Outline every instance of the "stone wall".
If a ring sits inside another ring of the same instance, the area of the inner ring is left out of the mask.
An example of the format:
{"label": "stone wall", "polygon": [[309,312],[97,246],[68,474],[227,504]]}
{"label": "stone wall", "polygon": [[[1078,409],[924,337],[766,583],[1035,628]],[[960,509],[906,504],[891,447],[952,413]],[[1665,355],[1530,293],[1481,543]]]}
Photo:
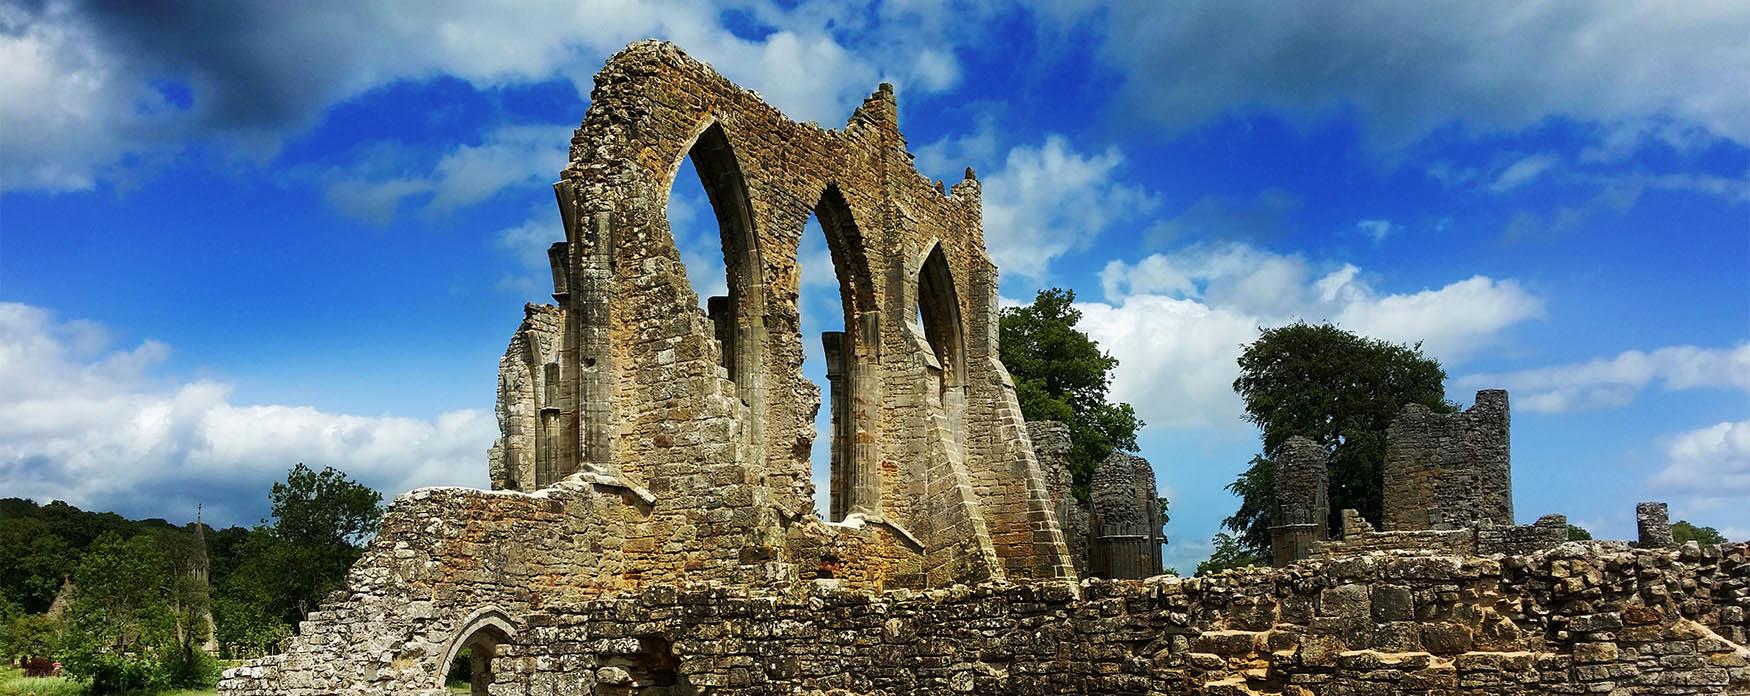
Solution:
{"label": "stone wall", "polygon": [[1054,421],[1034,421],[1027,424],[1030,439],[1039,462],[1077,575],[1086,576],[1089,572],[1087,566],[1091,532],[1087,505],[1074,496],[1073,479],[1068,460],[1072,437],[1066,424]]}
{"label": "stone wall", "polygon": [[[1750,607],[1750,545],[1641,551],[1622,544],[1570,543],[1538,554],[1503,559],[1378,554],[1271,569],[1243,569],[1199,578],[1006,584],[870,594],[827,581],[761,589],[700,586],[653,588],[623,596],[548,602],[506,625],[486,613],[464,619],[506,637],[492,664],[495,695],[744,693],[949,694],[1490,694],[1605,693],[1651,695],[1743,693],[1750,688],[1747,611]],[[368,680],[307,693],[441,694],[434,686],[389,685],[401,642],[381,640],[354,646],[336,636],[328,651],[382,651],[384,670]],[[240,696],[294,693],[253,678],[258,667],[234,671],[221,689]]]}
{"label": "stone wall", "polygon": [[1545,515],[1530,525],[1500,526],[1485,521],[1473,527],[1447,530],[1377,531],[1354,510],[1342,510],[1343,532],[1341,539],[1313,543],[1308,555],[1323,559],[1334,559],[1379,552],[1431,553],[1472,556],[1505,555],[1525,555],[1553,548],[1567,541],[1567,518],[1562,515]]}
{"label": "stone wall", "polygon": [[1511,488],[1508,394],[1503,390],[1479,390],[1472,408],[1455,414],[1437,414],[1418,404],[1409,404],[1387,430],[1383,528],[1389,531],[1462,528],[1486,520],[1501,526],[1514,524]]}

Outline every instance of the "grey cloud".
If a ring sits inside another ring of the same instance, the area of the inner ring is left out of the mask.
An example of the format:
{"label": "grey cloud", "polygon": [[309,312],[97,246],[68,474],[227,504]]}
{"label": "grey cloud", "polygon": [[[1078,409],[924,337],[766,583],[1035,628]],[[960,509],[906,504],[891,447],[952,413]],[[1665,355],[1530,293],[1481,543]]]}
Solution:
{"label": "grey cloud", "polygon": [[1668,117],[1701,126],[1716,136],[1750,143],[1750,94],[1739,81],[1720,76],[1750,74],[1750,11],[1734,2],[1488,3],[1290,3],[1224,0],[1198,3],[1118,3],[1108,9],[1103,57],[1129,72],[1122,99],[1133,112],[1172,129],[1190,128],[1237,109],[1268,109],[1304,118],[1355,108],[1364,118],[1370,139],[1382,150],[1399,151],[1436,129],[1455,123],[1474,131],[1511,131],[1554,116],[1619,127]]}

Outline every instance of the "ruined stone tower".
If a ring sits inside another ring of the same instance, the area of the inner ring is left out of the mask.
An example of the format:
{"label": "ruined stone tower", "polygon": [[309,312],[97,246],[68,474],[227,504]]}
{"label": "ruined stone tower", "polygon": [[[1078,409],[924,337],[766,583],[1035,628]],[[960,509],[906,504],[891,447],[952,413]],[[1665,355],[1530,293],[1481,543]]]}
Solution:
{"label": "ruined stone tower", "polygon": [[1500,527],[1514,524],[1511,485],[1508,393],[1504,390],[1477,391],[1473,407],[1460,413],[1437,414],[1418,404],[1408,405],[1388,429],[1385,465],[1384,528],[1391,531],[1464,528],[1485,521]]}
{"label": "ruined stone tower", "polygon": [[1315,542],[1329,540],[1330,512],[1328,498],[1329,480],[1328,463],[1329,454],[1315,442],[1302,436],[1292,436],[1284,443],[1276,455],[1272,495],[1272,509],[1270,525],[1274,565],[1279,567],[1309,557]]}
{"label": "ruined stone tower", "polygon": [[1162,518],[1153,470],[1146,458],[1115,451],[1096,468],[1091,488],[1089,523],[1093,533],[1089,549],[1089,573],[1095,577],[1141,579],[1161,574]]}

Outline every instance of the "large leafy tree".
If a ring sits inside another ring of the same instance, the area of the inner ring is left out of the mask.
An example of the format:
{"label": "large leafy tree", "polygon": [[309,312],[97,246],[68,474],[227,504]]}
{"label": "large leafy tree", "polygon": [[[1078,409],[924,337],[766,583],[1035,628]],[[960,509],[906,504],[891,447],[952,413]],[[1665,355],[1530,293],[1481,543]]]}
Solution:
{"label": "large leafy tree", "polygon": [[205,588],[191,571],[197,558],[190,536],[164,533],[142,533],[127,539],[112,531],[95,539],[75,568],[60,652],[69,674],[91,682],[93,693],[199,686],[212,677],[198,645],[204,634],[198,627],[207,610]]}
{"label": "large leafy tree", "polygon": [[1061,289],[1040,290],[1032,305],[1003,309],[999,324],[1000,358],[1014,380],[1023,416],[1029,420],[1054,420],[1066,423],[1071,435],[1069,462],[1076,496],[1085,500],[1097,464],[1114,451],[1136,451],[1136,434],[1143,425],[1130,404],[1108,401],[1111,372],[1119,363],[1077,326],[1083,314],[1074,307],[1075,292]]}
{"label": "large leafy tree", "polygon": [[1248,420],[1260,427],[1263,449],[1229,488],[1242,499],[1239,509],[1224,522],[1244,547],[1261,554],[1268,548],[1273,458],[1287,439],[1298,434],[1312,439],[1331,453],[1329,497],[1333,526],[1341,509],[1353,508],[1378,525],[1383,511],[1383,470],[1386,430],[1407,404],[1420,404],[1441,413],[1457,409],[1444,398],[1445,373],[1437,361],[1422,354],[1420,344],[1402,345],[1359,336],[1329,324],[1296,323],[1264,331],[1239,357],[1240,376],[1232,385],[1243,401]]}
{"label": "large leafy tree", "polygon": [[258,651],[314,610],[325,595],[341,586],[346,572],[379,525],[383,514],[381,494],[331,467],[318,472],[301,463],[289,470],[286,480],[273,484],[270,495],[272,505],[271,520],[242,538],[223,540],[235,546],[236,564],[222,583],[217,603],[222,642],[233,643],[246,650]]}

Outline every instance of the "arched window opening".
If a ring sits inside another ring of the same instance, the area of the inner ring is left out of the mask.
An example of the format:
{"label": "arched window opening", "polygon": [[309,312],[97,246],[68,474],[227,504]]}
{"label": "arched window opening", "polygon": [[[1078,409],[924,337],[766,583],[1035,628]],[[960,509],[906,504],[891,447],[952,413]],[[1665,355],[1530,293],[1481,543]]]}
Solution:
{"label": "arched window opening", "polygon": [[713,332],[721,347],[719,361],[755,418],[747,432],[756,437],[763,402],[759,375],[763,365],[764,323],[764,282],[751,206],[736,156],[722,127],[714,122],[701,133],[677,168],[668,197],[667,218],[689,280],[713,326]]}
{"label": "arched window opening", "polygon": [[820,340],[805,340],[804,374],[821,388],[823,407],[816,414],[817,445],[809,452],[816,489],[828,491],[824,501],[817,493],[815,504],[829,521],[840,521],[854,512],[874,512],[880,497],[875,440],[869,425],[877,421],[870,412],[878,390],[874,368],[879,317],[872,306],[873,292],[868,269],[861,265],[854,251],[861,242],[847,202],[836,186],[827,186],[805,227],[798,251],[801,278],[799,303],[802,336]]}
{"label": "arched window opening", "polygon": [[466,688],[470,696],[487,696],[489,686],[495,680],[494,663],[500,647],[510,641],[509,634],[495,622],[486,622],[477,627],[471,634],[455,644],[446,677],[446,685],[455,688]]}
{"label": "arched window opening", "polygon": [[848,405],[840,403],[849,399],[848,368],[851,345],[845,334],[843,300],[825,232],[817,215],[811,214],[805,224],[798,251],[799,279],[798,311],[804,350],[803,373],[819,390],[822,402],[814,417],[815,444],[810,451],[810,476],[815,493],[813,502],[817,515],[828,521],[841,521],[848,512],[845,508],[848,496],[838,444],[844,439]]}
{"label": "arched window opening", "polygon": [[965,379],[965,352],[960,313],[952,273],[941,247],[937,245],[926,258],[918,276],[917,309],[926,340],[940,368],[940,388],[944,391],[961,386]]}
{"label": "arched window opening", "polygon": [[917,290],[917,315],[934,362],[929,370],[935,378],[936,398],[931,402],[945,418],[951,440],[959,447],[965,443],[965,396],[966,366],[963,327],[952,272],[942,248],[938,243],[930,252],[919,270]]}

